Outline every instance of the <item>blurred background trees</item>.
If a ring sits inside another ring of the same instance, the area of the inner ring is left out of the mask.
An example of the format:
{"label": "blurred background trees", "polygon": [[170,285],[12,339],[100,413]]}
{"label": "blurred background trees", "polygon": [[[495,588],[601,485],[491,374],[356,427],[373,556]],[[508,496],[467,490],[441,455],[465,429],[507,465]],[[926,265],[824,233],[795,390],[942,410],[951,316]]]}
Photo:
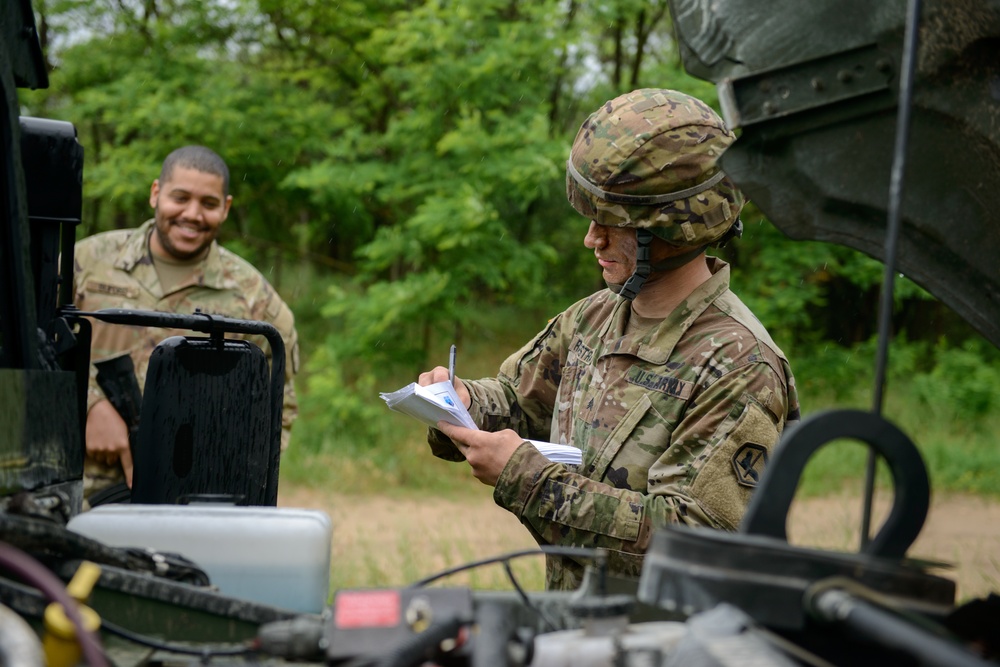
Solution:
{"label": "blurred background trees", "polygon": [[[84,236],[105,229],[136,226],[150,216],[147,190],[165,154],[179,145],[200,142],[218,151],[231,166],[234,206],[221,241],[262,268],[296,312],[302,341],[302,419],[295,429],[298,446],[310,451],[377,448],[386,437],[386,411],[376,394],[413,380],[417,371],[441,363],[451,341],[462,344],[460,371],[486,374],[559,310],[602,285],[592,254],[581,246],[586,223],[565,202],[564,164],[572,139],[585,116],[605,100],[638,87],[673,87],[715,103],[714,86],[687,76],[681,68],[665,0],[36,0],[37,22],[50,70],[50,89],[21,94],[23,114],[73,121],[86,152]],[[745,237],[720,253],[734,266],[734,288],[759,316],[792,359],[807,412],[831,398],[855,398],[869,386],[881,264],[840,247],[788,241],[751,204],[744,213]],[[910,350],[896,358],[899,377],[934,373],[943,360],[959,366],[995,353],[970,337],[960,322],[913,283],[898,284],[897,331]],[[954,399],[980,416],[997,413],[997,392],[984,391],[973,401]],[[939,382],[914,383],[912,401],[935,404],[943,400]],[[977,367],[977,386],[997,387],[1000,373]]]}

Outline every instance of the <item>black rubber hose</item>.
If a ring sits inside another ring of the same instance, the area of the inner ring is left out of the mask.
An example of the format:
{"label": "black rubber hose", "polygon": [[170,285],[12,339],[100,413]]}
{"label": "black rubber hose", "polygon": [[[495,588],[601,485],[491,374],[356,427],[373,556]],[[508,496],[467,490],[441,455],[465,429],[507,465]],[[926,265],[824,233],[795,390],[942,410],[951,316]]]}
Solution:
{"label": "black rubber hose", "polygon": [[851,634],[912,656],[918,664],[927,667],[984,667],[997,664],[979,658],[960,645],[938,636],[841,589],[835,588],[818,593],[808,603],[814,615],[822,621],[841,626]]}

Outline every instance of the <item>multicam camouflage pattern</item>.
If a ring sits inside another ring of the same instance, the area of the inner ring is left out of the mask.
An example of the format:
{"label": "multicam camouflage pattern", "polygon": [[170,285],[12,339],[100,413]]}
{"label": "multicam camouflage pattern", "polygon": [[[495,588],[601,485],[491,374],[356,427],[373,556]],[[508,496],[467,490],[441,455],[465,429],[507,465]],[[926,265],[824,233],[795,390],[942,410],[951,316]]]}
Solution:
{"label": "multicam camouflage pattern", "polygon": [[[653,530],[668,523],[736,529],[767,457],[785,424],[800,417],[794,378],[783,354],[745,305],[729,289],[729,266],[710,257],[713,275],[659,324],[648,330],[627,334],[630,304],[607,289],[584,299],[553,319],[537,337],[503,363],[498,378],[467,382],[473,398],[470,411],[481,428],[492,431],[510,427],[526,438],[576,445],[583,453],[582,466],[549,463],[531,444],[523,443],[507,464],[496,485],[493,499],[518,517],[541,545],[605,547],[614,573],[637,578]],[[581,584],[582,565],[565,557],[547,558],[547,587],[570,590]],[[462,456],[440,432],[431,429],[429,439],[433,453],[448,460],[462,460]]]}
{"label": "multicam camouflage pattern", "polygon": [[728,176],[699,192],[654,205],[640,205],[610,201],[589,191],[574,178],[572,169],[589,184],[609,193],[633,196],[661,196],[703,186],[719,173],[718,158],[735,139],[722,120],[709,106],[692,97],[673,90],[640,89],[607,102],[584,122],[573,144],[567,168],[567,197],[578,213],[603,225],[645,228],[677,247],[696,247],[718,242],[736,221],[745,199]]}
{"label": "multicam camouflage pattern", "polygon": [[[106,308],[128,308],[192,314],[196,307],[209,314],[269,322],[277,328],[286,345],[286,376],[282,422],[282,451],[288,446],[291,426],[298,411],[293,378],[298,369],[298,342],[292,312],[262,275],[249,263],[214,242],[204,262],[196,267],[191,277],[164,294],[148,250],[148,239],[154,225],[152,219],[137,229],[106,232],[82,240],[75,245],[75,305],[83,311],[93,311]],[[92,363],[129,352],[133,360],[140,389],[144,386],[149,357],[157,344],[167,336],[191,334],[187,331],[107,324],[93,320]],[[85,463],[85,496],[125,479],[119,465],[105,466],[88,458]],[[87,410],[105,396],[96,383],[96,370],[92,365]],[[250,340],[260,347],[270,360],[270,346],[262,336],[249,336]]]}

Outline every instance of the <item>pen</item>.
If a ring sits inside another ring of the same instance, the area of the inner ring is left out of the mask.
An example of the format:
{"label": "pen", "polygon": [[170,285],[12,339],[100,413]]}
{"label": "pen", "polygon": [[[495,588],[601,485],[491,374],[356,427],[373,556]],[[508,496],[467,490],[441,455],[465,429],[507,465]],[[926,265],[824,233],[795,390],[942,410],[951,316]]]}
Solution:
{"label": "pen", "polygon": [[454,385],[455,364],[456,360],[456,345],[452,344],[450,348],[449,357],[449,381]]}

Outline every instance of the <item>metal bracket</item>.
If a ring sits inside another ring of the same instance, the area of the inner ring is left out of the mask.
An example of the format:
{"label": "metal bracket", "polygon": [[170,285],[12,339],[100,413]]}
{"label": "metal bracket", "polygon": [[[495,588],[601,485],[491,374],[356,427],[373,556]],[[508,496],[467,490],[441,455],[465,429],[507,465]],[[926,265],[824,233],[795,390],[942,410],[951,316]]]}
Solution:
{"label": "metal bracket", "polygon": [[870,44],[842,52],[742,77],[722,79],[717,86],[723,117],[731,129],[752,125],[888,90],[895,75],[894,61],[874,44]]}
{"label": "metal bracket", "polygon": [[910,438],[891,422],[876,414],[855,410],[842,409],[818,412],[785,431],[779,444],[773,451],[767,468],[749,505],[739,528],[740,533],[765,536],[787,541],[786,528],[787,516],[803,471],[808,460],[819,448],[838,438],[855,439],[867,444],[886,461],[894,483],[894,495],[891,510],[881,529],[871,542],[861,548],[861,553],[881,558],[902,559],[924,525],[929,506],[930,489],[928,475],[922,457]]}

